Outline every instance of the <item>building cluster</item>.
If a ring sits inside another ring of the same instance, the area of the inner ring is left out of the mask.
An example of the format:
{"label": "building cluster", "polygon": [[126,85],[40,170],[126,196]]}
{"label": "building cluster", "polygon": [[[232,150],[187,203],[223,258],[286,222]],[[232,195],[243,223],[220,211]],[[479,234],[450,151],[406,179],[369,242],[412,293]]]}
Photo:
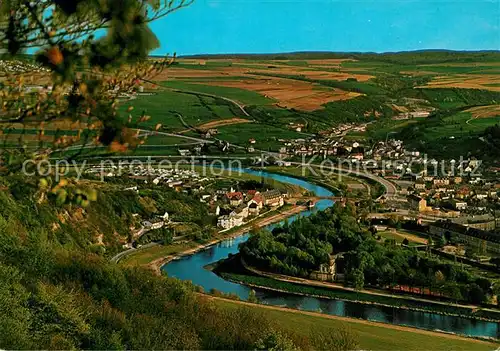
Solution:
{"label": "building cluster", "polygon": [[425,110],[413,111],[402,112],[391,119],[396,120],[404,120],[416,118],[424,118],[429,117],[429,116],[432,111],[430,108],[429,110]]}
{"label": "building cluster", "polygon": [[249,190],[245,192],[235,191],[232,188],[230,191],[224,190],[219,190],[219,195],[222,195],[222,205],[230,209],[229,213],[221,215],[220,206],[217,206],[216,213],[219,217],[217,222],[218,226],[226,230],[243,224],[248,217],[254,217],[259,215],[263,208],[278,208],[284,205],[286,195],[275,189],[262,192],[254,190]]}
{"label": "building cluster", "polygon": [[[206,185],[212,180],[211,178],[202,176],[197,172],[192,170],[184,169],[165,169],[160,168],[153,170],[154,179],[152,179],[152,183],[156,185],[164,185],[177,190],[200,192],[204,190]],[[149,174],[148,177],[152,177]]]}
{"label": "building cluster", "polygon": [[500,233],[493,232],[466,226],[448,221],[441,220],[431,224],[429,227],[429,233],[435,237],[443,236],[448,240],[466,245],[474,248],[483,253],[489,252],[500,253]]}
{"label": "building cluster", "polygon": [[418,177],[409,191],[412,193],[408,198],[411,208],[420,212],[424,212],[439,208],[444,210],[453,211],[458,215],[466,213],[475,214],[480,214],[488,209],[488,204],[497,203],[500,201],[500,184],[493,181],[488,181],[480,177],[458,176],[453,176],[439,177],[422,175]]}
{"label": "building cluster", "polygon": [[340,140],[336,140],[332,138],[314,139],[316,138],[302,139],[298,139],[290,140],[284,142],[284,147],[280,148],[279,153],[283,156],[310,156],[319,155],[325,157],[343,157],[358,160],[363,160],[365,152],[364,148],[360,143]]}
{"label": "building cluster", "polygon": [[301,123],[290,122],[289,125],[289,129],[293,130],[297,132],[302,132],[305,126],[305,124]]}
{"label": "building cluster", "polygon": [[346,135],[349,132],[365,132],[367,127],[368,123],[362,124],[344,123],[325,131],[321,131],[319,134],[324,137],[338,137]]}
{"label": "building cluster", "polygon": [[143,227],[146,231],[151,230],[159,229],[163,227],[169,223],[170,221],[168,212],[166,212],[162,215],[158,215],[148,220],[143,221],[142,224]]}
{"label": "building cluster", "polygon": [[131,178],[144,180],[146,183],[150,182],[155,185],[163,186],[167,186],[176,190],[187,192],[189,191],[200,192],[204,190],[206,185],[214,179],[202,176],[197,172],[189,169],[159,168],[145,167],[140,165],[138,166],[132,166],[121,169],[116,166],[111,166],[107,167],[97,166],[87,169],[86,173],[100,176],[101,177],[112,177],[125,175]]}
{"label": "building cluster", "polygon": [[40,65],[28,62],[17,60],[0,60],[0,72],[13,73],[26,73],[31,72],[35,73],[46,72],[50,72],[50,70],[40,66]]}

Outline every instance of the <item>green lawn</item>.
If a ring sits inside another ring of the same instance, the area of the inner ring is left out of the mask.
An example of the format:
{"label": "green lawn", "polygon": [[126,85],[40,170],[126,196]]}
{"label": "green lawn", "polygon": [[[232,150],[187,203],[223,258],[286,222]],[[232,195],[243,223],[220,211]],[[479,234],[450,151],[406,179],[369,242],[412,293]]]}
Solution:
{"label": "green lawn", "polygon": [[500,122],[500,116],[491,118],[471,119],[472,115],[467,112],[464,112],[443,118],[438,125],[425,128],[426,136],[429,140],[447,137],[453,137],[457,138],[463,136],[468,136],[472,134],[478,134],[484,131],[488,126],[492,126]]}
{"label": "green lawn", "polygon": [[[403,350],[407,351],[418,350],[461,350],[465,351],[480,350],[492,350],[496,349],[498,345],[493,343],[481,343],[473,340],[453,339],[446,337],[442,337],[438,334],[423,334],[417,330],[414,332],[389,328],[383,326],[364,324],[353,321],[346,321],[323,317],[285,311],[265,309],[256,305],[254,308],[262,310],[270,319],[277,322],[283,327],[287,328],[305,336],[309,335],[311,329],[324,328],[336,329],[341,327],[347,328],[356,335],[361,349],[366,350]],[[235,308],[239,306],[236,302],[216,300],[217,305],[226,308]]]}
{"label": "green lawn", "polygon": [[[385,230],[387,231],[381,231],[376,233],[381,236],[383,240],[388,239],[392,239],[396,241],[396,243],[402,243],[404,239],[404,237],[395,233],[391,231]],[[423,245],[411,240],[411,238],[408,238],[410,247],[411,246],[418,245]]]}

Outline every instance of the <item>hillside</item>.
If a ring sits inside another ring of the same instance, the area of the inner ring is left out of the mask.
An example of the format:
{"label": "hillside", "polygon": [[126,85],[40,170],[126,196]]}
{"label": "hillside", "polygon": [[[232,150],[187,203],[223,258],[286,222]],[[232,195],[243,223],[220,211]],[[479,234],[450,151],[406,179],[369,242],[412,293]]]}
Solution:
{"label": "hillside", "polygon": [[[90,193],[91,189],[98,189],[98,198],[85,207],[74,204],[58,204],[52,195],[43,196],[44,191],[33,180],[16,177],[5,177],[1,179],[0,210],[0,301],[0,347],[7,349],[41,348],[56,349],[266,349],[273,347],[292,349],[348,350],[359,347],[404,348],[417,349],[422,345],[435,345],[438,334],[348,321],[317,315],[289,312],[275,308],[270,310],[248,304],[208,298],[197,293],[199,289],[189,283],[158,275],[145,268],[109,263],[109,255],[126,239],[127,225],[135,212],[146,216],[171,203],[172,216],[176,216],[176,198],[169,190],[138,194],[121,190],[130,183],[104,184],[86,180],[79,183],[70,181],[64,187],[70,195],[72,188],[80,189],[81,193]],[[457,349],[487,349],[491,344],[452,336],[438,340]],[[192,213],[192,221],[205,216],[189,198],[183,198],[183,214]],[[170,200],[162,203],[160,197]]]}
{"label": "hillside", "polygon": [[[5,349],[246,349],[267,348],[277,345],[295,345],[303,349],[315,348],[320,339],[312,334],[306,336],[281,326],[258,310],[246,307],[228,308],[214,304],[196,294],[197,288],[188,283],[157,275],[148,269],[110,264],[108,256],[126,236],[128,230],[125,225],[134,213],[151,214],[153,206],[170,204],[176,206],[173,198],[164,203],[159,199],[116,190],[114,185],[104,186],[94,182],[72,183],[62,186],[70,194],[73,187],[80,189],[80,195],[98,187],[98,199],[85,207],[58,201],[27,179],[11,177],[1,178],[0,209],[0,312],[0,348]],[[344,349],[356,344],[355,336],[349,336],[347,345],[338,349]],[[188,208],[193,209],[197,206],[182,198],[185,213]]]}

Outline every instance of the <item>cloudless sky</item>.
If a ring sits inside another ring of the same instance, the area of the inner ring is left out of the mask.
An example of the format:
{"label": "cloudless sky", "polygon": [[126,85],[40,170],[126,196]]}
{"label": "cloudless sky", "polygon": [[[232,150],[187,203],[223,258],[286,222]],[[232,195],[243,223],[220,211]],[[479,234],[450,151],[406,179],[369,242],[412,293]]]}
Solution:
{"label": "cloudless sky", "polygon": [[488,49],[500,50],[500,0],[290,0],[196,0],[193,4],[151,24],[162,45],[153,54],[176,53],[180,55],[210,53],[268,53],[302,51],[370,51],[379,52],[427,49],[477,50]]}

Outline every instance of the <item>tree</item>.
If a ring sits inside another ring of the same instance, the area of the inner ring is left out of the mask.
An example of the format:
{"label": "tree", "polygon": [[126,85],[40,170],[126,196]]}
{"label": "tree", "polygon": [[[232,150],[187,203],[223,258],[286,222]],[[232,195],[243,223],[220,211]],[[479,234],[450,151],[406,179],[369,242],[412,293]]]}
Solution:
{"label": "tree", "polygon": [[426,251],[427,249],[427,254],[429,255],[434,244],[432,237],[429,234],[427,241],[427,246]]}
{"label": "tree", "polygon": [[249,292],[247,301],[251,303],[257,303],[259,302],[257,296],[256,298],[256,294],[255,290],[251,289]]}
{"label": "tree", "polygon": [[434,282],[439,292],[442,292],[444,287],[445,281],[446,279],[443,273],[439,270],[437,270],[434,275]]}
{"label": "tree", "polygon": [[388,224],[391,227],[396,228],[400,227],[400,224],[397,216],[395,215],[391,215],[389,219]]}
{"label": "tree", "polygon": [[478,285],[474,283],[469,286],[468,291],[469,302],[476,304],[480,304],[484,302],[486,298],[486,296],[482,288]]}
{"label": "tree", "polygon": [[430,236],[428,236],[427,243],[428,247],[432,247],[434,245],[433,238]]}
{"label": "tree", "polygon": [[161,234],[163,245],[168,245],[172,243],[173,241],[173,232],[170,230],[164,227],[162,228],[161,229]]}
{"label": "tree", "polygon": [[352,277],[352,280],[354,287],[356,291],[361,291],[364,287],[364,274],[362,270],[360,269],[356,269],[351,273]]}
{"label": "tree", "polygon": [[[140,141],[129,127],[146,120],[148,116],[142,115],[138,121],[129,121],[117,111],[118,98],[124,94],[128,94],[140,84],[140,79],[148,79],[169,65],[171,60],[163,60],[151,63],[145,60],[151,50],[158,46],[158,40],[148,26],[151,21],[191,4],[195,0],[160,0],[152,1],[130,0],[76,0],[72,1],[52,0],[29,1],[19,0],[5,0],[0,6],[0,51],[13,59],[28,49],[36,50],[35,62],[23,63],[21,69],[3,71],[6,76],[2,81],[2,112],[0,116],[0,132],[5,139],[14,132],[11,124],[22,125],[21,129],[36,130],[38,141],[49,145],[40,146],[39,156],[76,143],[85,144],[102,144],[110,147],[114,153],[138,145]],[[34,155],[17,150],[1,153],[3,164],[9,166],[9,171],[18,169],[23,160]],[[45,136],[45,122],[60,128],[71,124],[76,134],[57,132],[50,137]],[[29,84],[45,82],[46,89],[28,89]],[[24,143],[22,133],[18,140],[21,148]]]}
{"label": "tree", "polygon": [[256,350],[283,351],[293,351],[298,350],[298,348],[289,337],[278,331],[272,330],[267,333],[266,336],[258,340],[255,346]]}
{"label": "tree", "polygon": [[439,248],[441,248],[445,246],[446,244],[446,240],[444,236],[445,235],[441,235],[437,238],[436,242],[436,246]]}
{"label": "tree", "polygon": [[445,293],[452,299],[456,302],[457,302],[463,299],[460,288],[456,283],[448,283],[445,288]]}
{"label": "tree", "polygon": [[477,250],[474,248],[470,246],[467,246],[465,250],[465,257],[476,260],[478,256]]}

